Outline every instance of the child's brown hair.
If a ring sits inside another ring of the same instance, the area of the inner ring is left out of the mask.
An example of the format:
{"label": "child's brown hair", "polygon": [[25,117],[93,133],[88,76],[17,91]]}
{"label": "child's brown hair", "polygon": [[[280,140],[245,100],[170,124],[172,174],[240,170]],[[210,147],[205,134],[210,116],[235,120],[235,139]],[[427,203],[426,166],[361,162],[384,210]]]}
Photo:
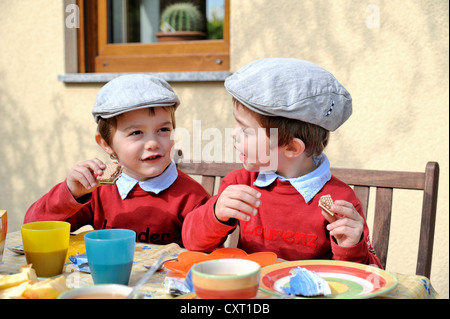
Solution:
{"label": "child's brown hair", "polygon": [[317,156],[321,154],[327,145],[329,140],[329,131],[317,125],[297,120],[279,116],[266,116],[253,111],[246,107],[234,98],[232,99],[236,106],[243,107],[249,112],[266,131],[266,135],[270,138],[270,128],[278,128],[278,146],[283,146],[288,145],[293,138],[298,138],[304,142],[306,147],[305,151],[308,156]]}

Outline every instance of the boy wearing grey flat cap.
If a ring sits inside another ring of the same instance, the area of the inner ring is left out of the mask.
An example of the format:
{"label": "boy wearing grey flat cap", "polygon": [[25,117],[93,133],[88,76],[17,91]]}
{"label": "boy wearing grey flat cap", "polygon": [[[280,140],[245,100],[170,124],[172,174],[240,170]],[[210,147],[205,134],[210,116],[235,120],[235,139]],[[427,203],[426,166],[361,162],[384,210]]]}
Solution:
{"label": "boy wearing grey flat cap", "polygon": [[175,111],[179,104],[178,98],[166,81],[153,76],[141,74],[121,76],[107,83],[98,93],[92,113],[98,126],[95,138],[104,151],[117,161],[123,169],[120,177],[114,185],[100,185],[97,179],[106,167],[104,163],[96,158],[76,164],[70,171],[65,181],[57,185],[28,209],[24,223],[40,220],[65,220],[71,223],[74,230],[89,223],[94,229],[121,228],[135,230],[137,241],[158,244],[176,243],[182,245],[181,228],[186,215],[195,208],[205,203],[210,196],[199,183],[177,169],[172,159],[172,149],[174,145],[171,133],[175,127]]}
{"label": "boy wearing grey flat cap", "polygon": [[[225,87],[233,98],[234,114],[237,124],[232,134],[244,168],[230,173],[224,178],[217,195],[213,197],[204,205],[196,209],[187,217],[183,226],[183,236],[185,247],[191,250],[210,251],[222,244],[230,232],[240,225],[239,247],[248,253],[263,251],[273,251],[281,258],[288,260],[317,259],[327,259],[344,260],[381,266],[369,240],[369,231],[363,215],[361,203],[351,188],[331,174],[329,161],[322,152],[328,143],[329,132],[335,130],[348,119],[352,111],[352,101],[350,95],[331,73],[312,63],[296,59],[270,58],[255,61],[245,66],[225,80]],[[331,208],[333,216],[323,211],[318,205],[320,197],[329,194],[335,201]]]}

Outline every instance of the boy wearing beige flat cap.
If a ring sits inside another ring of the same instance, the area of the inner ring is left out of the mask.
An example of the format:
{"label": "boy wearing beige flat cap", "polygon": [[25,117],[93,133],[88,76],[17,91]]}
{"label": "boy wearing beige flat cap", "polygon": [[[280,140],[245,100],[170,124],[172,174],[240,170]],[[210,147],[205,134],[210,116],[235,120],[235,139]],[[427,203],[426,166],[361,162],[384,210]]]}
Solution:
{"label": "boy wearing beige flat cap", "polygon": [[90,224],[94,229],[115,228],[123,228],[136,231],[136,241],[157,244],[182,243],[181,231],[183,220],[190,211],[206,202],[210,196],[199,183],[178,169],[172,159],[172,154],[174,143],[170,133],[175,129],[175,111],[179,104],[179,99],[167,82],[157,77],[144,74],[132,74],[121,76],[107,83],[98,93],[92,112],[95,121],[98,125],[95,137],[97,142],[105,152],[117,160],[123,168],[120,178],[113,185],[100,185],[98,175],[105,175],[106,164],[95,158],[74,165],[63,182],[59,183],[29,208],[24,219],[25,223],[40,220],[65,220],[71,223],[73,229]]}
{"label": "boy wearing beige flat cap", "polygon": [[[249,253],[261,251],[273,251],[281,258],[288,260],[321,259],[345,260],[382,267],[369,241],[369,231],[365,221],[360,201],[350,187],[331,175],[329,161],[323,151],[329,141],[329,132],[335,130],[347,120],[352,112],[352,100],[350,95],[331,73],[312,63],[296,59],[270,58],[255,61],[245,66],[225,80],[225,87],[233,98],[233,111],[237,124],[232,134],[244,168],[230,173],[224,178],[217,195],[213,197],[204,205],[191,212],[183,225],[183,242],[189,250],[210,251],[221,245],[236,226],[240,225],[240,237],[238,247]],[[323,211],[318,205],[321,196],[330,195],[335,201],[331,208],[333,216]]]}

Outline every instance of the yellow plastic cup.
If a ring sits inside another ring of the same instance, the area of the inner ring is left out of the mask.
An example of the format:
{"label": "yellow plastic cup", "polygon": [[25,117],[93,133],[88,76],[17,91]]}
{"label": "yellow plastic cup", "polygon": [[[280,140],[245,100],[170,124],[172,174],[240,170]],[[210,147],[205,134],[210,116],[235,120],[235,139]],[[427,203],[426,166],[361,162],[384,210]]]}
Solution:
{"label": "yellow plastic cup", "polygon": [[50,277],[62,274],[66,258],[69,245],[70,229],[70,225],[68,222],[56,221],[40,221],[22,225],[21,229],[23,245],[27,262],[28,264],[32,264],[32,268],[35,270],[38,277]]}

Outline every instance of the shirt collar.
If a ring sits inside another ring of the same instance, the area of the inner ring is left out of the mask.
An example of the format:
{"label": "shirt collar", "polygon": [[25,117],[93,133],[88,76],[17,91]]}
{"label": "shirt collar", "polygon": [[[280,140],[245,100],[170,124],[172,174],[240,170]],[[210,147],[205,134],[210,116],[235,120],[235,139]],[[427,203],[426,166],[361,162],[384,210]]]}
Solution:
{"label": "shirt collar", "polygon": [[144,181],[139,181],[122,172],[121,177],[117,180],[116,184],[120,195],[122,199],[125,199],[129,193],[135,186],[137,183],[144,190],[148,192],[152,192],[158,194],[164,190],[170,187],[175,181],[178,176],[178,171],[177,171],[175,163],[172,161],[162,174]]}
{"label": "shirt collar", "polygon": [[307,203],[314,197],[331,178],[330,164],[326,155],[322,153],[321,155],[313,158],[314,163],[317,167],[315,170],[305,175],[299,177],[287,179],[275,173],[271,172],[263,173],[265,172],[260,172],[257,178],[253,184],[258,187],[266,187],[273,183],[277,178],[283,181],[289,181],[294,188],[301,194]]}

